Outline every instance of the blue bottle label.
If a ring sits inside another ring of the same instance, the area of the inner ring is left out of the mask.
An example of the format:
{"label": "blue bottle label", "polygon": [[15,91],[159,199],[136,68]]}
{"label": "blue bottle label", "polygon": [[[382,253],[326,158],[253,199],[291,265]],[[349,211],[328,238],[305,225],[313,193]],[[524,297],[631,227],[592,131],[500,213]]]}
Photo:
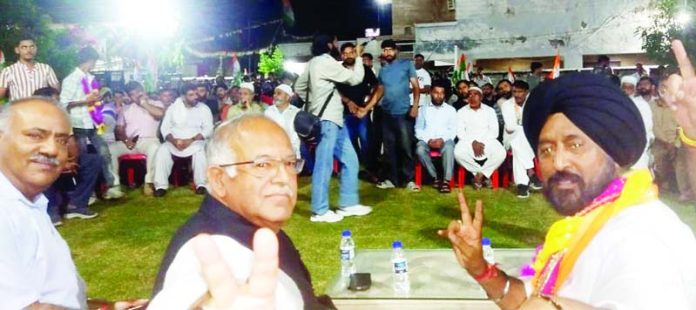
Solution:
{"label": "blue bottle label", "polygon": [[408,271],[407,262],[404,260],[400,260],[398,261],[394,261],[393,263],[394,267],[394,271],[396,274],[400,274],[407,273]]}

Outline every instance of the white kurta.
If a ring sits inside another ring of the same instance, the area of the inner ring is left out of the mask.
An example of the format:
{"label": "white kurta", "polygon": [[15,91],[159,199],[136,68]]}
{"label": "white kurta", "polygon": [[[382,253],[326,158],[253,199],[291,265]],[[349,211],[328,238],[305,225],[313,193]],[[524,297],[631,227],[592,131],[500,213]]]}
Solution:
{"label": "white kurta", "polygon": [[[200,264],[193,250],[192,242],[190,241],[182,246],[166,273],[162,289],[150,302],[148,309],[190,309],[208,292],[208,286],[202,275]],[[251,274],[254,257],[253,252],[230,237],[219,235],[213,235],[212,239],[219,249],[225,249],[219,252],[239,283],[246,283]],[[279,269],[278,276],[278,282],[275,293],[276,309],[303,309],[304,303],[299,289],[293,280],[283,271]],[[202,309],[212,309],[204,305]]]}
{"label": "white kurta", "polygon": [[513,170],[513,176],[516,184],[524,185],[528,185],[530,180],[526,170],[534,168],[534,162],[535,154],[530,145],[525,135],[522,125],[522,118],[524,107],[518,105],[513,97],[501,104],[501,109],[505,125],[503,139],[505,147],[512,150]]}
{"label": "white kurta", "polygon": [[295,132],[294,121],[295,117],[300,110],[297,106],[290,105],[282,112],[274,105],[265,110],[264,114],[273,120],[282,127],[288,135],[290,139],[291,144],[295,153],[298,158],[300,157],[300,148],[301,142],[299,137],[296,131]]}
{"label": "white kurta", "polygon": [[[660,201],[655,201],[626,209],[608,221],[592,240],[580,256],[568,278],[559,291],[558,296],[577,300],[602,309],[662,309],[679,310],[696,309],[696,240],[690,228],[684,224],[670,208]],[[527,286],[528,294],[531,287]]]}
{"label": "white kurta", "polygon": [[649,147],[654,139],[653,124],[652,111],[648,102],[647,102],[640,96],[636,96],[631,98],[640,112],[645,127],[647,143],[643,153],[638,161],[634,165],[631,169],[647,169],[649,166],[651,161]]}
{"label": "white kurta", "polygon": [[[489,178],[492,174],[502,163],[506,157],[505,150],[501,143],[497,139],[499,126],[495,110],[486,105],[481,104],[480,108],[476,110],[471,109],[470,105],[462,107],[457,113],[457,136],[459,141],[455,147],[455,158],[457,162],[469,171],[475,174],[480,172],[485,176]],[[485,144],[483,157],[475,157],[472,146],[473,141],[477,141]],[[487,159],[483,166],[477,163],[476,160],[481,161]]]}

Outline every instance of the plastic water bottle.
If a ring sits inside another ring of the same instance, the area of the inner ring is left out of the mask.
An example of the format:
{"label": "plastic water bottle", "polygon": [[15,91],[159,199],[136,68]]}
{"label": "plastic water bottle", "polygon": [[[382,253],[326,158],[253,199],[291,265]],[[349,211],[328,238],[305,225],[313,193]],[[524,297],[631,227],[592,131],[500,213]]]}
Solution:
{"label": "plastic water bottle", "polygon": [[491,241],[489,238],[485,237],[483,238],[482,239],[482,250],[484,259],[488,262],[488,264],[494,265],[495,264],[494,251],[492,247],[491,246]]}
{"label": "plastic water bottle", "polygon": [[342,232],[342,236],[340,244],[341,273],[342,276],[346,278],[350,277],[350,275],[356,272],[354,260],[355,256],[355,244],[351,236],[352,236],[351,231],[346,229]]}
{"label": "plastic water bottle", "polygon": [[410,292],[410,285],[408,273],[408,265],[407,260],[400,241],[394,241],[392,245],[393,249],[392,257],[393,273],[393,287],[395,292],[402,294]]}

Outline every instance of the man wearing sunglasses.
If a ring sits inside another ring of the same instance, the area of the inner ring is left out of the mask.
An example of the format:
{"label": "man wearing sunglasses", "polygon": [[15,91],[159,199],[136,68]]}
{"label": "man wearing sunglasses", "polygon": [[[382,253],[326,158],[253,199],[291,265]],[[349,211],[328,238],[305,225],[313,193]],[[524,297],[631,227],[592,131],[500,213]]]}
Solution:
{"label": "man wearing sunglasses", "polygon": [[154,291],[155,296],[150,306],[154,309],[193,308],[206,304],[209,288],[201,271],[194,252],[195,244],[191,239],[200,234],[208,234],[222,251],[222,258],[229,268],[234,267],[236,282],[247,283],[252,272],[253,259],[252,244],[254,233],[261,228],[268,228],[277,235],[280,261],[275,293],[276,309],[326,309],[314,294],[310,276],[291,240],[281,229],[284,223],[291,217],[297,198],[297,174],[301,171],[304,162],[297,158],[287,134],[274,121],[259,114],[246,114],[231,121],[225,122],[217,128],[207,150],[208,164],[207,173],[209,193],[198,211],[176,233],[170,244],[160,268]]}

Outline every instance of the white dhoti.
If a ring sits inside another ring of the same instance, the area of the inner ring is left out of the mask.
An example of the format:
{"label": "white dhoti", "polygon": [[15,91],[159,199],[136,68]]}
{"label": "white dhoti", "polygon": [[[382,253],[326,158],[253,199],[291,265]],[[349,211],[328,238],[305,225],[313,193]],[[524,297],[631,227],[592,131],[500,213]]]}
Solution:
{"label": "white dhoti", "polygon": [[207,163],[205,151],[205,141],[195,141],[187,148],[183,150],[178,150],[171,142],[166,142],[161,145],[157,151],[155,165],[155,172],[154,183],[155,189],[166,189],[170,186],[168,180],[174,163],[172,156],[183,158],[192,157],[192,166],[194,181],[196,187],[206,187],[206,175]]}
{"label": "white dhoti", "polygon": [[[454,153],[456,161],[467,170],[474,174],[481,173],[487,178],[490,178],[496,169],[498,169],[505,159],[506,155],[505,149],[499,141],[495,140],[490,140],[486,141],[479,141],[485,145],[483,156],[475,158],[473,148],[470,141],[460,141],[455,147]],[[481,165],[475,161],[487,160]]]}
{"label": "white dhoti", "polygon": [[527,170],[534,168],[534,162],[535,154],[525,136],[523,131],[519,131],[508,137],[507,141],[509,145],[508,148],[512,150],[513,170],[513,176],[515,184],[520,185],[528,185],[530,181],[529,175],[527,174]]}
{"label": "white dhoti", "polygon": [[160,141],[156,138],[139,138],[135,146],[132,150],[129,150],[123,142],[119,141],[109,145],[110,153],[111,151],[112,170],[111,172],[115,180],[114,185],[116,186],[120,185],[119,174],[119,162],[118,158],[123,155],[130,154],[146,154],[146,166],[145,183],[153,183],[154,181],[155,160],[157,151],[160,146]]}

